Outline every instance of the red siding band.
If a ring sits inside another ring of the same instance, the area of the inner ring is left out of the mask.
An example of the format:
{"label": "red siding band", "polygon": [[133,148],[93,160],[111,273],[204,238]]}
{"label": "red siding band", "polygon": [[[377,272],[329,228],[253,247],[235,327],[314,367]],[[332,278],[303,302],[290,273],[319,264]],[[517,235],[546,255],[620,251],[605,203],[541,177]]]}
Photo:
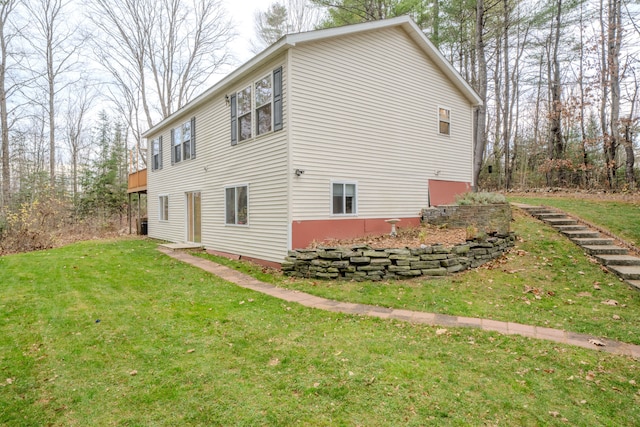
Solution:
{"label": "red siding band", "polygon": [[[390,218],[370,219],[348,218],[338,219],[320,220],[292,221],[292,249],[300,249],[308,247],[313,241],[320,242],[330,239],[347,239],[361,237],[368,235],[379,235],[391,232],[391,225],[384,221]],[[409,218],[400,218],[401,220],[396,226],[397,228],[412,227],[420,226],[420,217],[411,217]]]}
{"label": "red siding band", "polygon": [[457,195],[463,194],[471,190],[471,184],[467,182],[459,182],[436,180],[429,180],[429,196],[430,206],[435,206],[451,204],[455,203],[455,199]]}

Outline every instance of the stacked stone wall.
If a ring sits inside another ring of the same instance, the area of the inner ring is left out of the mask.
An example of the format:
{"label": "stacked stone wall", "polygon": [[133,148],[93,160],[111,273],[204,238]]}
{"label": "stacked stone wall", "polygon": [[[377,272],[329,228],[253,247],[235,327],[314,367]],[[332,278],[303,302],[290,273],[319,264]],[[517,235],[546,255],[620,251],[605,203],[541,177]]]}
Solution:
{"label": "stacked stone wall", "polygon": [[492,233],[505,234],[509,233],[512,218],[510,205],[506,203],[502,204],[474,205],[445,205],[423,209],[421,213],[422,221],[429,224],[441,226],[446,226],[449,228],[466,228],[471,226],[477,229],[481,233],[488,234]]}
{"label": "stacked stone wall", "polygon": [[289,276],[318,279],[381,280],[407,278],[423,276],[443,276],[479,266],[502,255],[515,244],[515,235],[511,233],[499,235],[495,233],[488,238],[471,240],[452,247],[440,245],[422,246],[418,248],[402,248],[374,249],[368,246],[353,246],[348,248],[330,247],[323,247],[290,251],[282,265],[282,271]]}

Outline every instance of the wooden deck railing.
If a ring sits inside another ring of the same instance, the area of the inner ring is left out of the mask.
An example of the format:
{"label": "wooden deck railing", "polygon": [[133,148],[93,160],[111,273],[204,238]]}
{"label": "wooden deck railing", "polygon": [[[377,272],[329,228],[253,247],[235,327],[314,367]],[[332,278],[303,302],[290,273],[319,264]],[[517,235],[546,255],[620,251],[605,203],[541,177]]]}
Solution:
{"label": "wooden deck railing", "polygon": [[128,177],[128,193],[141,192],[145,192],[147,189],[147,169],[143,169],[136,172],[130,173]]}

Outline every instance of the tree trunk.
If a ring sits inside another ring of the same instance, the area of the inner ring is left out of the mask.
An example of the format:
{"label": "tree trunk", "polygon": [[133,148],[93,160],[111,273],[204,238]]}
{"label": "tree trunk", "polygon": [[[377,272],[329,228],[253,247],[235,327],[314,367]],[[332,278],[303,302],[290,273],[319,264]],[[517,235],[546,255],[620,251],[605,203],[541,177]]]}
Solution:
{"label": "tree trunk", "polygon": [[587,146],[587,135],[585,123],[585,91],[583,79],[584,77],[584,40],[583,36],[584,32],[583,13],[583,3],[580,3],[580,19],[579,23],[580,27],[579,65],[580,74],[578,79],[580,95],[580,123],[582,164],[581,171],[581,186],[586,189],[588,185],[588,173],[589,163],[586,146]]}
{"label": "tree trunk", "polygon": [[509,71],[510,67],[509,60],[509,0],[503,0],[504,13],[503,18],[504,19],[503,26],[504,35],[503,42],[503,57],[504,63],[503,67],[504,77],[504,89],[503,96],[504,94],[502,128],[504,145],[505,163],[505,189],[509,189],[511,184],[510,151],[510,139],[511,139],[509,123],[510,99],[510,86]]}
{"label": "tree trunk", "polygon": [[[551,143],[553,151],[552,159],[557,161],[564,159],[564,142],[562,132],[562,108],[561,95],[562,89],[561,85],[560,66],[558,55],[560,40],[560,31],[562,8],[562,0],[557,0],[557,8],[554,25],[553,54],[551,62],[552,67],[551,94],[552,100],[551,104],[550,125]],[[555,162],[558,169],[558,179],[560,186],[565,184],[565,178],[564,168],[560,162]]]}
{"label": "tree trunk", "polygon": [[8,57],[7,53],[8,43],[6,31],[7,18],[15,4],[12,0],[7,2],[3,2],[0,8],[0,117],[2,164],[2,197],[0,201],[0,207],[8,205],[11,194],[10,175],[9,140],[9,127],[7,101],[6,79],[7,63]]}
{"label": "tree trunk", "polygon": [[484,30],[484,0],[477,0],[476,19],[476,36],[475,40],[477,63],[477,91],[483,103],[483,104],[477,107],[476,113],[474,147],[474,176],[473,181],[476,192],[478,189],[480,172],[482,167],[484,154],[486,146],[486,107],[487,83],[487,66],[485,53]]}
{"label": "tree trunk", "polygon": [[612,188],[615,184],[614,180],[616,165],[615,158],[619,141],[620,100],[620,83],[619,58],[622,33],[621,22],[621,0],[609,0],[608,40],[608,47],[609,83],[611,99],[610,123],[611,129],[611,133],[607,147],[611,161],[608,165],[611,169],[610,175]]}

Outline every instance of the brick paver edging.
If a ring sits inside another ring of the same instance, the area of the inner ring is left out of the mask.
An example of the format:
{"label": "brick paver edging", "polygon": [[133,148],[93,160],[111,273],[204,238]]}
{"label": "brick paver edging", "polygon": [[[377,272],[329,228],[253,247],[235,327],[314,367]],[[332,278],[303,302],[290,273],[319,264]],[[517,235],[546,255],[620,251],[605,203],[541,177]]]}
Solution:
{"label": "brick paver edging", "polygon": [[237,285],[252,290],[289,302],[298,303],[304,306],[334,312],[375,317],[383,319],[391,319],[435,326],[456,327],[468,327],[497,332],[509,335],[518,335],[538,339],[542,339],[615,354],[629,356],[640,360],[640,346],[602,338],[561,330],[486,319],[463,317],[399,309],[394,309],[355,303],[341,302],[311,295],[303,292],[281,288],[260,281],[250,276],[208,260],[183,252],[163,248],[159,248],[160,251],[173,258],[192,265]]}

